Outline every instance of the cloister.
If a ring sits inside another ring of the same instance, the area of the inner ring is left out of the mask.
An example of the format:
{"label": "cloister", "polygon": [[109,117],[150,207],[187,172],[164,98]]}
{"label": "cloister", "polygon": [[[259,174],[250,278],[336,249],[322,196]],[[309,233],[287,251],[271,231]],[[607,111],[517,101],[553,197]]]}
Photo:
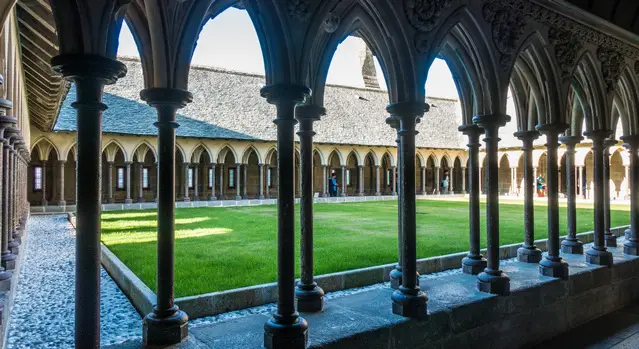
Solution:
{"label": "cloister", "polygon": [[[639,117],[639,3],[630,1],[454,0],[326,0],[11,0],[0,2],[0,115],[2,214],[0,289],[11,293],[19,274],[17,266],[36,206],[75,206],[75,348],[100,348],[101,203],[157,202],[157,275],[153,308],[144,317],[140,341],[113,348],[146,345],[199,347],[205,344],[250,348],[403,348],[448,347],[507,348],[533,345],[639,300]],[[237,200],[275,196],[277,219],[277,302],[272,316],[231,319],[191,333],[189,315],[175,304],[175,201]],[[344,196],[397,196],[397,263],[384,273],[391,286],[339,301],[326,297],[321,280],[314,275],[313,198],[326,195],[327,177],[336,172]],[[463,274],[427,279],[418,274],[416,204],[419,195],[439,195],[439,182],[448,170],[452,191],[468,198],[468,254],[456,266]],[[190,64],[203,26],[231,7],[247,11],[257,34],[264,62],[264,76],[220,71]],[[379,64],[388,90],[375,89],[369,65],[361,69],[366,88],[354,89],[326,84],[329,67],[338,45],[351,34],[363,40]],[[522,196],[524,229],[513,264],[502,262],[505,248],[500,246],[500,199],[501,195]],[[429,98],[425,86],[433,60],[442,59],[449,65],[460,100]],[[543,251],[536,245],[534,223],[535,179],[542,175],[546,184],[548,235]],[[576,232],[576,204],[580,197],[593,207],[593,244],[585,246]],[[619,238],[610,223],[611,200],[630,201],[629,226]],[[116,57],[120,32],[125,21],[135,40],[141,58]],[[566,201],[567,237],[560,238],[560,198]],[[301,227],[299,257],[296,253],[296,224]],[[480,236],[480,213],[485,215],[485,236]],[[515,112],[508,115],[509,97]],[[296,196],[301,210],[296,217]],[[299,258],[300,279],[295,278]]]}

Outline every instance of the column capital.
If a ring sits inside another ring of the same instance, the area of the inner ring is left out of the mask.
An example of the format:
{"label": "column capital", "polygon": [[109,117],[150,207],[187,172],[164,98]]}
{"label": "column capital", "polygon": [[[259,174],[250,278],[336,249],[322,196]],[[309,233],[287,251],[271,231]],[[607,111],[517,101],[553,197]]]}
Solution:
{"label": "column capital", "polygon": [[592,140],[602,141],[606,138],[607,138],[611,135],[612,131],[608,130],[594,130],[590,131],[584,131],[583,135]]}
{"label": "column capital", "polygon": [[145,89],[140,92],[141,99],[151,106],[170,105],[179,109],[185,107],[188,103],[192,102],[193,96],[189,91],[173,88],[163,88],[155,87]]}
{"label": "column capital", "polygon": [[636,149],[639,145],[639,134],[634,135],[624,136],[620,137],[620,138],[624,143],[624,147],[625,147],[632,150],[633,148]]}
{"label": "column capital", "polygon": [[0,138],[4,138],[4,132],[5,128],[9,127],[13,127],[17,124],[17,120],[15,117],[3,115],[1,116],[0,117]]}
{"label": "column capital", "polygon": [[462,132],[465,135],[471,136],[475,135],[477,136],[481,135],[484,131],[481,127],[475,124],[465,124],[458,127],[458,131]]}
{"label": "column capital", "polygon": [[57,72],[62,74],[66,78],[73,80],[77,78],[91,78],[101,80],[106,84],[111,84],[126,75],[127,69],[124,64],[114,59],[99,55],[85,54],[64,54],[52,58],[51,63],[52,69]]}
{"label": "column capital", "polygon": [[563,133],[566,129],[570,128],[568,124],[560,123],[552,123],[548,124],[541,124],[536,126],[535,129],[541,133],[546,134],[558,134]]}
{"label": "column capital", "polygon": [[359,167],[360,169],[364,167],[363,165],[358,165],[358,169]]}
{"label": "column capital", "polygon": [[607,149],[612,146],[616,145],[618,142],[618,141],[612,138],[609,138],[605,139],[603,144],[606,149]]}
{"label": "column capital", "polygon": [[61,165],[65,165],[67,161],[65,160],[58,160],[58,163]]}
{"label": "column capital", "polygon": [[511,120],[510,116],[505,114],[495,113],[497,114],[492,114],[478,115],[473,117],[472,120],[473,123],[485,129],[491,127],[501,127]]}
{"label": "column capital", "polygon": [[275,84],[273,85],[268,85],[261,88],[260,95],[264,98],[266,98],[268,103],[275,104],[282,102],[298,103],[304,101],[306,97],[310,95],[311,91],[308,87],[302,85],[288,84]]}
{"label": "column capital", "polygon": [[134,163],[131,161],[126,161],[124,162],[125,166],[126,166],[128,167],[132,165]]}
{"label": "column capital", "polygon": [[400,119],[404,117],[413,117],[417,118],[423,116],[423,114],[429,111],[430,107],[428,103],[417,101],[409,101],[405,102],[401,102],[389,104],[386,109],[388,113],[392,115],[392,117],[396,119]]}
{"label": "column capital", "polygon": [[295,118],[301,121],[306,120],[312,122],[320,120],[321,116],[326,115],[326,108],[312,104],[301,104],[296,107],[295,112]]}
{"label": "column capital", "polygon": [[107,160],[107,164],[110,166],[113,166],[114,162],[113,160]]}
{"label": "column capital", "polygon": [[258,163],[258,165],[257,163],[258,167],[262,168],[264,165],[264,163]]}
{"label": "column capital", "polygon": [[513,136],[522,141],[529,141],[527,140],[533,141],[539,138],[540,134],[539,131],[535,130],[521,130],[523,131],[518,131],[513,134]]}
{"label": "column capital", "polygon": [[190,162],[183,162],[183,166],[189,167],[191,164]]}
{"label": "column capital", "polygon": [[324,169],[328,166],[324,164],[323,164],[320,166]]}
{"label": "column capital", "polygon": [[563,136],[558,138],[559,142],[567,146],[568,147],[573,147],[577,144],[581,142],[584,138],[580,136]]}

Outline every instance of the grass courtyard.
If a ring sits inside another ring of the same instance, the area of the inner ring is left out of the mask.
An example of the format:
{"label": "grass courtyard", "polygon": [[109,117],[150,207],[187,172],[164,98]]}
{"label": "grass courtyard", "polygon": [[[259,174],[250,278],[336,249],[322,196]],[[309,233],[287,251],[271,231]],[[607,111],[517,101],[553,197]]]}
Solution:
{"label": "grass courtyard", "polygon": [[[181,297],[276,281],[276,205],[221,208],[192,208],[176,209],[176,266],[175,295]],[[397,201],[377,201],[360,203],[320,204],[314,205],[315,223],[315,275],[395,262],[397,258]],[[132,271],[151,288],[155,291],[156,263],[156,211],[121,211],[102,213],[102,240]],[[417,200],[417,255],[421,258],[468,250],[468,202],[459,200]],[[523,207],[521,201],[502,201],[500,203],[500,245],[523,241]],[[592,204],[578,204],[578,232],[591,231],[593,226]],[[535,203],[535,222],[536,238],[547,237],[547,207],[541,203]],[[611,209],[612,226],[626,225],[629,221],[629,205],[613,205]],[[561,233],[565,234],[566,212],[564,206],[560,211]],[[484,210],[482,206],[482,246],[485,247]],[[299,243],[299,226],[297,226],[297,246]],[[295,256],[299,260],[299,245]]]}

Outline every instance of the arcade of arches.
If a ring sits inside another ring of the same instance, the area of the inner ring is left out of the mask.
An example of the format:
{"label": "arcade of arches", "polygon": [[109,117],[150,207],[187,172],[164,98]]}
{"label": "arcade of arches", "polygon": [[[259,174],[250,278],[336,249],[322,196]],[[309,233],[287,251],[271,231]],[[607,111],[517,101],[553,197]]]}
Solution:
{"label": "arcade of arches", "polygon": [[[537,288],[558,286],[563,293],[575,286],[561,283],[589,266],[613,280],[624,276],[611,272],[621,262],[632,266],[639,252],[639,5],[636,1],[448,0],[241,0],[10,0],[0,2],[0,73],[3,77],[0,104],[0,139],[2,143],[2,262],[0,284],[11,284],[10,260],[28,221],[30,202],[39,205],[75,203],[77,222],[75,261],[75,346],[80,349],[100,347],[100,247],[101,202],[157,201],[157,269],[155,307],[144,317],[141,338],[146,345],[181,343],[189,333],[189,317],[174,303],[175,200],[235,199],[265,196],[277,196],[277,310],[251,329],[267,349],[304,348],[318,331],[316,319],[324,308],[324,290],[313,274],[313,194],[326,192],[326,176],[335,172],[345,195],[398,195],[398,261],[389,274],[392,290],[385,294],[386,303],[367,300],[361,318],[385,312],[394,318],[373,329],[365,319],[355,326],[323,325],[337,343],[344,337],[388,343],[384,347],[446,346],[457,338],[456,310],[446,314],[446,334],[420,328],[435,322],[412,320],[432,316],[432,306],[450,293],[434,280],[426,289],[417,276],[416,194],[437,193],[447,177],[450,192],[468,192],[468,254],[460,263],[465,283],[462,293],[491,302],[521,295],[523,284],[554,278]],[[264,61],[264,75],[238,74],[190,65],[202,26],[232,6],[247,12],[255,29]],[[483,313],[477,326],[488,339],[472,343],[482,348],[509,346],[500,340],[507,336],[519,346],[529,345],[515,330],[524,327],[530,341],[545,339],[558,330],[544,326],[548,316],[529,315],[546,305],[530,296],[523,303],[487,303],[486,313],[501,307],[524,309],[516,326],[480,322],[492,318]],[[524,229],[517,259],[527,272],[505,273],[500,266],[499,194],[522,195]],[[364,40],[371,53],[362,59],[365,88],[346,88],[326,84],[329,67],[339,44],[351,34]],[[459,102],[427,97],[426,82],[434,59],[443,59],[450,68],[459,96]],[[547,253],[535,246],[533,207],[535,177],[544,176],[547,201]],[[576,202],[579,195],[592,199],[594,228],[592,247],[586,247],[576,234]],[[619,247],[610,226],[610,203],[614,198],[630,200],[629,227]],[[117,57],[119,31],[126,20],[141,55],[139,61]],[[567,237],[560,240],[559,199],[564,192],[567,203]],[[379,63],[388,90],[378,89],[370,64],[373,54]],[[636,291],[624,299],[616,288],[603,297],[620,306],[638,299]],[[480,193],[485,192],[485,236],[480,236]],[[580,313],[601,299],[578,300]],[[296,220],[301,226],[300,256],[296,256]],[[296,217],[295,196],[300,195],[300,215]],[[570,303],[575,295],[561,293],[560,299]],[[296,283],[296,265],[302,277]],[[482,240],[488,248],[482,256]]]}

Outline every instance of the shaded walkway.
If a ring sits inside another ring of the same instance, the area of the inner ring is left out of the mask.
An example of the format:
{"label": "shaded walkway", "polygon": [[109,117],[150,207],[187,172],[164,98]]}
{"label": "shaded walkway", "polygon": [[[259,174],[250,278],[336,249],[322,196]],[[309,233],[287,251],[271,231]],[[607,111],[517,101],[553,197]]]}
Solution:
{"label": "shaded walkway", "polygon": [[[27,226],[28,231],[22,251],[22,264],[12,311],[10,315],[6,348],[11,349],[17,348],[58,349],[73,348],[74,340],[75,231],[64,215],[31,217]],[[102,345],[118,343],[139,335],[141,331],[141,319],[126,297],[106,272],[101,269],[101,320]]]}

